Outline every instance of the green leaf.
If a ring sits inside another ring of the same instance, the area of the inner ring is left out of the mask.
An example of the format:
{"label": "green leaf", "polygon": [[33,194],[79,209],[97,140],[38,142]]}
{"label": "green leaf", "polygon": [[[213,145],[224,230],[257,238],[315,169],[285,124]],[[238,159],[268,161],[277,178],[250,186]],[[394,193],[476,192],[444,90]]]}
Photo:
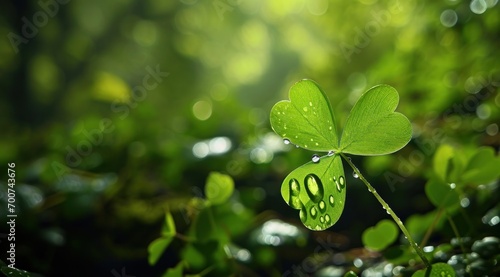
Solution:
{"label": "green leaf", "polygon": [[444,144],[439,146],[434,155],[433,161],[433,165],[434,171],[441,180],[445,182],[449,182],[449,175],[452,168],[452,159],[455,154],[455,150],[449,145]]}
{"label": "green leaf", "polygon": [[211,172],[208,177],[206,182],[205,191],[206,196],[208,201],[212,204],[217,205],[222,204],[227,201],[232,194],[234,189],[234,182],[232,178],[228,175],[223,174],[216,172]]}
{"label": "green leaf", "polygon": [[377,225],[369,228],[364,231],[362,237],[363,244],[368,248],[373,250],[380,251],[386,248],[390,245],[396,240],[398,236],[399,230],[395,223],[390,220],[384,219],[377,223]]}
{"label": "green leaf", "polygon": [[161,237],[153,241],[148,247],[148,251],[149,255],[148,257],[148,261],[150,265],[154,265],[159,259],[163,253],[165,249],[166,249],[173,239],[173,238],[174,237],[171,236],[167,237]]}
{"label": "green leaf", "polygon": [[156,263],[173,239],[176,234],[176,229],[174,220],[170,211],[167,211],[165,217],[165,222],[162,228],[162,237],[159,238],[150,243],[148,247],[148,251],[149,255],[148,258],[148,262],[152,265],[156,264]]}
{"label": "green leaf", "polygon": [[461,177],[461,182],[468,182],[476,184],[480,184],[485,183],[492,181],[496,179],[500,176],[500,158],[496,157],[495,154],[494,149],[490,147],[481,147],[477,151],[469,160],[462,176]]}
{"label": "green leaf", "polygon": [[431,268],[422,269],[415,272],[412,276],[413,277],[455,277],[455,272],[451,266],[445,263],[434,263],[436,264],[432,264]]}
{"label": "green leaf", "polygon": [[271,111],[270,120],[272,128],[278,135],[303,148],[315,151],[322,151],[326,152],[338,149],[338,136],[334,116],[330,104],[326,95],[313,80],[301,80],[293,85],[289,92],[290,101],[281,101],[274,105]]}
{"label": "green leaf", "polygon": [[293,208],[300,210],[299,215],[302,222],[306,227],[312,230],[324,230],[330,227],[340,218],[345,204],[346,184],[346,180],[341,159],[339,155],[332,155],[321,158],[318,163],[310,162],[292,171],[284,180],[281,187],[281,194],[286,203]]}
{"label": "green leaf", "polygon": [[440,180],[434,180],[430,179],[427,183],[425,187],[425,191],[428,198],[436,207],[441,208],[452,208],[458,205],[460,201],[459,196],[456,190],[451,185],[444,182]]}
{"label": "green leaf", "polygon": [[162,236],[175,236],[176,232],[175,222],[174,221],[171,213],[169,212],[171,211],[167,211],[165,217],[165,222],[162,228],[162,233],[161,231]]}
{"label": "green leaf", "polygon": [[182,277],[184,265],[184,263],[182,260],[181,262],[177,264],[174,268],[169,268],[165,273],[163,276],[164,277]]}
{"label": "green leaf", "polygon": [[346,153],[358,155],[382,155],[392,153],[402,148],[410,141],[412,134],[412,128],[408,119],[401,113],[394,112],[399,102],[399,96],[396,90],[390,86],[386,85],[379,85],[370,89],[362,95],[352,109],[349,115],[340,140],[340,151]]}

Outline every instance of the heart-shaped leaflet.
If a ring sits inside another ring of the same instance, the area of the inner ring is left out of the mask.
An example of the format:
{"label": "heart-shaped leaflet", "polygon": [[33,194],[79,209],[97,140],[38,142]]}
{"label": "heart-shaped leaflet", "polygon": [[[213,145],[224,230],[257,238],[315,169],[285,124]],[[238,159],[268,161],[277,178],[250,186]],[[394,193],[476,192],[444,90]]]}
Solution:
{"label": "heart-shaped leaflet", "polygon": [[409,142],[412,133],[410,121],[402,114],[394,112],[399,100],[398,92],[392,87],[385,85],[376,86],[370,89],[361,96],[351,111],[348,118],[340,140],[337,131],[333,112],[326,94],[312,80],[302,80],[293,85],[289,93],[290,100],[279,101],[272,109],[270,119],[273,130],[285,139],[296,145],[309,150],[328,152],[328,156],[306,164],[294,170],[287,176],[282,184],[281,193],[286,203],[295,209],[300,209],[300,219],[306,227],[313,230],[323,230],[331,226],[340,218],[345,202],[345,189],[346,183],[340,153],[348,153],[358,155],[380,155],[392,153],[400,149]]}
{"label": "heart-shaped leaflet", "polygon": [[299,209],[300,219],[305,226],[312,230],[323,230],[333,225],[341,216],[345,202],[346,184],[342,162],[340,156],[332,153],[338,149],[338,137],[333,112],[327,97],[315,82],[308,80],[302,80],[293,85],[289,92],[290,101],[280,101],[272,108],[270,121],[274,131],[285,139],[298,146],[311,150],[329,152],[330,154],[316,163],[310,162],[296,169],[288,175],[282,183],[281,192],[283,198],[288,205],[295,209]]}

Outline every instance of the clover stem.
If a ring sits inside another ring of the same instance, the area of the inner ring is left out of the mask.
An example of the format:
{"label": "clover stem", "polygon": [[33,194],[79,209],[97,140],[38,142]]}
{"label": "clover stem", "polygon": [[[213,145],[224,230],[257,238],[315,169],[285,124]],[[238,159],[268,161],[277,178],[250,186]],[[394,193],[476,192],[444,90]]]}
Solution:
{"label": "clover stem", "polygon": [[365,178],[358,169],[352,162],[351,160],[342,153],[339,154],[344,158],[358,176],[361,181],[366,185],[368,189],[375,197],[381,204],[382,206],[393,219],[403,233],[410,244],[419,256],[427,268],[431,268],[431,265],[418,245],[413,239],[401,220],[383,199],[378,193]]}

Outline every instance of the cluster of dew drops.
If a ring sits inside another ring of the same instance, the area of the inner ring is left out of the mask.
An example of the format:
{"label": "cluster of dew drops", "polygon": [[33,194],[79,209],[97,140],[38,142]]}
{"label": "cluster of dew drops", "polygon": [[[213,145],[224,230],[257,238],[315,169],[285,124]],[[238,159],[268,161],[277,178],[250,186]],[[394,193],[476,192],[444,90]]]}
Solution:
{"label": "cluster of dew drops", "polygon": [[[321,156],[317,154],[313,154],[311,159],[313,163],[319,163],[321,159]],[[331,150],[329,150],[326,156],[330,157],[334,155],[335,155],[335,151]],[[286,139],[283,139],[284,144],[289,145],[293,145],[289,139],[285,138]],[[358,174],[354,171],[353,172],[353,177],[355,178],[359,178]],[[296,148],[300,147],[297,145],[295,145]],[[349,158],[350,160],[350,157]]]}

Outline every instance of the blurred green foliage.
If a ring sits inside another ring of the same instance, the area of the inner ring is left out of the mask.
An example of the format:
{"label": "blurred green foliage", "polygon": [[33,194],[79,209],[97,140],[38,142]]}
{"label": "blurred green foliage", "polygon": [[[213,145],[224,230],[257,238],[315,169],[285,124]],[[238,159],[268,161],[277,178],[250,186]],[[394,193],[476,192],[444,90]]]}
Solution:
{"label": "blurred green foliage", "polygon": [[[292,83],[307,77],[323,85],[339,122],[344,122],[353,104],[366,89],[382,82],[396,88],[400,94],[399,111],[407,116],[413,124],[413,139],[398,153],[382,157],[353,157],[353,161],[402,218],[414,222],[409,231],[435,249],[430,252],[436,261],[451,263],[459,275],[473,262],[475,274],[499,275],[497,256],[481,256],[471,244],[499,233],[498,176],[482,180],[476,170],[490,168],[484,161],[498,158],[500,110],[499,6],[495,0],[450,1],[306,0],[255,1],[197,0],[95,1],[32,0],[1,3],[0,39],[0,126],[0,164],[16,163],[16,267],[46,276],[113,276],[122,273],[132,276],[159,276],[187,257],[206,262],[203,252],[215,246],[209,241],[187,248],[175,239],[153,267],[148,264],[147,245],[160,236],[167,209],[171,213],[178,232],[185,234],[191,224],[197,224],[198,233],[205,231],[203,223],[190,222],[204,197],[203,186],[210,171],[220,171],[234,178],[234,192],[229,202],[220,206],[220,216],[239,218],[231,242],[251,258],[250,265],[234,259],[234,274],[254,276],[308,275],[328,276],[353,271],[411,274],[414,270],[402,239],[381,253],[364,250],[360,234],[387,216],[376,201],[356,179],[347,176],[349,187],[344,214],[334,227],[317,234],[302,228],[297,216],[282,200],[278,189],[286,173],[310,159],[310,153],[288,147],[271,131],[267,115],[275,102],[285,98]],[[454,166],[444,168],[448,178],[456,177],[460,203],[445,216],[426,195],[425,184],[443,174],[432,165],[435,153],[441,144],[451,145],[453,154],[442,158]],[[7,172],[0,180],[0,206],[7,207]],[[7,224],[0,224],[0,247],[7,250]],[[458,239],[450,222],[470,244],[454,245],[452,239]],[[228,259],[226,251],[215,258]],[[1,208],[0,215],[5,218],[6,209]],[[8,264],[4,251],[0,259]]]}

